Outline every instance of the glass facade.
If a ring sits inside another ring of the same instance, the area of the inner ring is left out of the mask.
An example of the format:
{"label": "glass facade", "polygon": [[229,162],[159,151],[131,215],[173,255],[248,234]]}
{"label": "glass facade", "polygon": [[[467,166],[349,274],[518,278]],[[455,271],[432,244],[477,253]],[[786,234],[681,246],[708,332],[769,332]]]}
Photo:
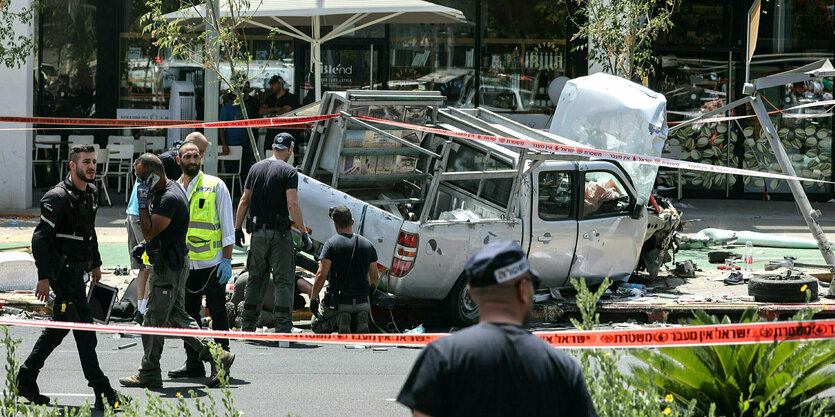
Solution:
{"label": "glass facade", "polygon": [[[752,1],[701,1],[696,4],[685,2],[674,18],[676,27],[655,45],[661,61],[652,87],[666,95],[668,102],[669,121],[687,120],[743,97],[741,90],[745,79],[744,47],[746,16]],[[833,58],[833,19],[835,0],[773,0],[763,2],[757,46],[750,68],[750,79],[776,74],[820,60]],[[831,180],[832,126],[831,117],[814,117],[828,110],[813,103],[832,99],[832,78],[772,88],[760,92],[785,149],[798,175],[810,178]],[[782,172],[761,127],[749,106],[737,108],[733,115],[748,117],[728,122],[701,124],[679,130],[671,134],[666,156],[710,164],[771,172]],[[785,181],[704,173],[683,172],[681,188],[693,196],[732,197],[789,196],[790,191]],[[828,199],[833,192],[832,187],[811,183],[803,183],[811,198]],[[678,173],[667,171],[663,176],[666,182],[677,186]]]}
{"label": "glass facade", "polygon": [[36,28],[39,45],[36,61],[34,113],[38,116],[75,117],[91,117],[95,111],[95,106],[97,59],[97,29],[96,24],[97,2],[93,0],[47,0],[37,22]]}
{"label": "glass facade", "polygon": [[[485,107],[533,127],[545,128],[555,108],[547,89],[556,78],[585,76],[584,53],[575,53],[571,38],[574,28],[563,5],[541,0],[434,0],[440,4],[462,10],[468,22],[459,24],[383,24],[370,26],[323,44],[323,90],[370,89],[441,90],[449,107]],[[168,111],[172,82],[183,81],[194,84],[198,115],[203,114],[204,76],[202,65],[186,62],[154,46],[141,29],[139,17],[147,11],[144,0],[97,1],[93,0],[48,0],[36,28],[38,39],[35,110],[36,116],[115,117],[118,109],[124,113]],[[745,20],[752,0],[703,0],[683,2],[673,17],[676,26],[653,44],[659,61],[649,86],[667,96],[669,121],[682,121],[740,98],[745,75],[744,56]],[[749,74],[754,78],[776,73],[832,56],[835,44],[835,0],[764,0],[757,48]],[[799,175],[831,180],[832,118],[813,117],[827,109],[813,105],[833,98],[831,78],[797,85],[775,87],[762,94]],[[747,118],[729,122],[705,124],[672,133],[667,156],[710,164],[771,171],[778,169],[755,118]],[[301,105],[314,100],[309,44],[286,36],[270,36],[265,29],[247,30],[245,45],[255,54],[247,73],[255,94],[263,103],[272,76],[280,75]],[[683,172],[681,188],[693,196],[736,197],[788,193],[786,183],[714,174]],[[822,198],[833,195],[832,187],[806,184],[809,193]],[[665,172],[665,180],[678,186],[676,172]],[[739,108],[736,115],[752,115],[751,109]],[[172,0],[166,6],[173,11],[180,3]]]}

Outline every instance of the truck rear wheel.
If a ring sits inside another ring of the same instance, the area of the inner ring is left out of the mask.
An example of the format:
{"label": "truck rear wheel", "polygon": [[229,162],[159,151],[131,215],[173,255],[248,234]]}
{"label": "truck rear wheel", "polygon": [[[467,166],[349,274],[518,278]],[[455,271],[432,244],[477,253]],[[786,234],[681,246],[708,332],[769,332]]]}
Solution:
{"label": "truck rear wheel", "polygon": [[467,279],[462,275],[457,281],[447,296],[443,301],[443,305],[445,316],[454,326],[461,327],[469,326],[478,322],[479,316],[478,307],[467,291]]}

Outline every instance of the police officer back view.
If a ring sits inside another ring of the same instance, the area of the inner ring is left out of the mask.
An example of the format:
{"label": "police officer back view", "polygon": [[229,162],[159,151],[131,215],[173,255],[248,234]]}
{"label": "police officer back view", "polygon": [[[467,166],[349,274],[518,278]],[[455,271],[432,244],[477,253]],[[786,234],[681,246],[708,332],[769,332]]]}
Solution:
{"label": "police officer back view", "polygon": [[[188,202],[181,187],[166,177],[162,163],[156,155],[144,154],[137,159],[134,168],[140,183],[137,191],[141,228],[147,243],[145,247],[152,267],[149,282],[149,293],[147,310],[143,319],[143,326],[156,327],[199,328],[195,320],[187,314],[184,308],[185,285],[189,270],[187,252],[185,244],[189,218]],[[142,335],[144,352],[138,374],[118,380],[123,386],[134,387],[157,388],[162,386],[160,363],[164,341],[164,336]],[[211,363],[212,373],[206,385],[210,387],[219,385],[218,373],[207,343],[203,338],[183,337],[182,339],[198,352],[200,359]],[[227,369],[231,366],[235,356],[223,350],[220,357],[222,366]]]}
{"label": "police officer back view", "polygon": [[275,328],[276,332],[290,332],[292,328],[292,315],[295,274],[295,256],[290,228],[289,214],[302,234],[302,239],[306,249],[312,248],[312,242],[306,230],[298,202],[298,176],[296,170],[286,162],[292,155],[294,143],[293,137],[286,133],[278,133],[273,142],[274,159],[261,160],[252,166],[245,182],[244,191],[239,203],[236,220],[236,245],[242,246],[244,239],[242,227],[248,208],[251,216],[253,227],[247,267],[250,274],[244,294],[244,308],[242,314],[242,331],[254,331],[264,298],[263,287],[271,269],[273,273]]}
{"label": "police officer back view", "polygon": [[[96,151],[91,145],[76,145],[71,149],[69,166],[70,176],[47,192],[41,200],[41,220],[34,232],[32,240],[32,250],[38,271],[36,297],[46,303],[51,287],[55,295],[52,320],[93,323],[85,292],[85,274],[89,272],[93,284],[101,278],[101,258],[99,253],[95,226],[97,190],[94,185],[96,170]],[[70,331],[65,329],[45,328],[29,356],[20,368],[17,378],[19,395],[36,404],[47,404],[50,398],[40,394],[36,379],[47,358]],[[104,409],[103,397],[111,407],[117,407],[119,398],[100,368],[95,350],[97,343],[95,332],[73,330],[84,375],[96,396],[95,409]]]}
{"label": "police officer back view", "polygon": [[[359,333],[368,333],[371,310],[369,296],[378,284],[377,254],[371,242],[363,236],[352,233],[353,219],[350,210],[345,206],[331,208],[329,215],[333,221],[337,233],[325,242],[320,259],[320,263],[310,295],[311,312],[314,316],[311,321],[311,327],[315,333],[351,333],[352,327]],[[329,283],[325,296],[327,302],[319,303],[318,296],[326,278]]]}

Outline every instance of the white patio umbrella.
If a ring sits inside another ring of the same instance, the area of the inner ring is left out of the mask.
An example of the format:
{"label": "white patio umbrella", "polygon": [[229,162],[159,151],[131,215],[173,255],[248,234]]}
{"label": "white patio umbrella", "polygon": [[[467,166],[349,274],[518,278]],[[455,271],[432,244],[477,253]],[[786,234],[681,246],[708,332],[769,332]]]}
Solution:
{"label": "white patio umbrella", "polygon": [[[269,29],[280,28],[282,34],[309,42],[311,50],[311,60],[315,76],[316,100],[321,99],[321,74],[322,70],[321,51],[321,44],[369,26],[384,23],[466,23],[466,17],[458,10],[421,0],[254,0],[250,6],[250,10],[240,15],[252,17],[247,25]],[[203,11],[192,7],[167,14],[166,19],[202,19]],[[221,17],[229,15],[229,9],[225,2],[221,1],[217,7]],[[321,31],[322,26],[331,26],[332,30],[322,36]],[[300,27],[310,27],[310,34],[305,33]]]}

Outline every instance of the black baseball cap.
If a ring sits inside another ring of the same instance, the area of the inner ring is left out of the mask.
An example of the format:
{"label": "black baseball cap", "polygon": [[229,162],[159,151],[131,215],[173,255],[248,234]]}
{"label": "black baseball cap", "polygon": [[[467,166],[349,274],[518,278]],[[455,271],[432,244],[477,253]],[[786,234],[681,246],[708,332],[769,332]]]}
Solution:
{"label": "black baseball cap", "polygon": [[280,150],[284,150],[294,146],[294,140],[293,136],[285,132],[281,132],[276,135],[273,141],[272,148]]}
{"label": "black baseball cap", "polygon": [[516,242],[507,240],[491,243],[481,249],[466,262],[464,271],[468,275],[470,287],[481,287],[509,282],[529,273],[533,276],[534,287],[538,286],[539,278],[538,273],[532,269],[524,251]]}
{"label": "black baseball cap", "polygon": [[350,222],[352,218],[352,214],[350,210],[347,206],[337,206],[339,207],[334,207],[330,209],[329,213],[329,217],[335,221],[341,221],[341,223],[345,223]]}
{"label": "black baseball cap", "polygon": [[284,79],[280,76],[279,75],[275,75],[270,78],[269,83],[271,85],[280,82],[285,83]]}

